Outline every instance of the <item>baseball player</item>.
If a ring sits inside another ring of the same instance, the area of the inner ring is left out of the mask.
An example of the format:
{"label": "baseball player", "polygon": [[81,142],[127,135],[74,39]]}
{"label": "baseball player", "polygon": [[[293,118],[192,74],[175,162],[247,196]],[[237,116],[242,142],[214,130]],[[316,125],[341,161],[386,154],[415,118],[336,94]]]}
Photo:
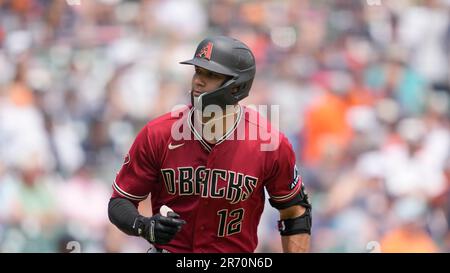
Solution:
{"label": "baseball player", "polygon": [[[311,229],[311,207],[295,163],[295,155],[291,145],[283,134],[277,131],[255,111],[237,103],[248,95],[256,72],[254,55],[248,47],[240,41],[229,37],[218,36],[204,39],[198,46],[193,59],[180,63],[195,66],[195,72],[192,79],[191,95],[192,105],[152,120],[139,132],[113,184],[113,192],[108,209],[110,221],[126,234],[143,237],[152,244],[152,252],[254,252],[258,242],[257,229],[264,206],[266,188],[270,204],[280,211],[279,231],[284,252],[308,252]],[[154,216],[146,218],[138,213],[137,205],[150,196]],[[271,138],[278,139],[266,149],[260,149],[266,141],[253,132],[267,131]],[[213,106],[222,111],[207,111]]]}

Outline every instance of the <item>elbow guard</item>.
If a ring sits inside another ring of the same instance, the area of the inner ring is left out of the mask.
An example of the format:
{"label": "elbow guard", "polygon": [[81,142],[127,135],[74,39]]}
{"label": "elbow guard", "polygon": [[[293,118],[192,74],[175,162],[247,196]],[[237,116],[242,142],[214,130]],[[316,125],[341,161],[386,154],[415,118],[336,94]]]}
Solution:
{"label": "elbow guard", "polygon": [[278,228],[282,236],[286,236],[298,234],[302,234],[306,233],[310,235],[311,234],[312,220],[311,213],[311,209],[307,208],[304,214],[296,218],[283,220],[278,221]]}
{"label": "elbow guard", "polygon": [[302,184],[300,192],[296,199],[295,205],[299,205],[305,207],[306,209],[305,213],[298,217],[291,219],[282,220],[278,221],[278,227],[279,231],[282,236],[286,236],[298,234],[302,234],[306,233],[310,235],[312,226],[312,218],[311,205],[308,199],[308,195],[304,192],[304,185]]}

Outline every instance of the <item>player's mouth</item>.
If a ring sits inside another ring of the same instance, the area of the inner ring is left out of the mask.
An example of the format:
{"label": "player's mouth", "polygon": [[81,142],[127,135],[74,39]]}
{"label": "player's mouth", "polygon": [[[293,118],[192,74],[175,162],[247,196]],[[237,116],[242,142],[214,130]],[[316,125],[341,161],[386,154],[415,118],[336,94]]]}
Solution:
{"label": "player's mouth", "polygon": [[205,93],[205,91],[193,90],[192,92],[194,97],[198,97],[199,96],[203,93]]}

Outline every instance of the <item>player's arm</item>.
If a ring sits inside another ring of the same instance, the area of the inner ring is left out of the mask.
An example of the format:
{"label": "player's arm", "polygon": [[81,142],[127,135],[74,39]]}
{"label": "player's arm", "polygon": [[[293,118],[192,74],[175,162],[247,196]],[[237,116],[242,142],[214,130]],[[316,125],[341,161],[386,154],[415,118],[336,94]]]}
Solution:
{"label": "player's arm", "polygon": [[113,184],[113,194],[108,204],[108,213],[110,221],[126,234],[143,237],[151,243],[164,244],[169,242],[181,228],[185,221],[181,220],[177,213],[167,214],[167,217],[160,214],[156,214],[151,217],[145,217],[139,214],[137,207],[139,203],[147,198],[152,191],[153,188],[158,186],[158,162],[155,158],[159,157],[155,153],[158,149],[150,145],[157,142],[149,132],[148,128],[144,127],[137,136],[125,159],[123,164]]}
{"label": "player's arm", "polygon": [[125,198],[118,197],[116,198],[111,198],[108,207],[108,213],[110,221],[126,234],[136,236],[141,236],[151,243],[166,244],[171,240],[186,222],[178,217],[180,216],[173,212],[168,212],[166,217],[160,214],[157,214],[151,217],[145,217],[140,215],[137,208],[133,202]]}
{"label": "player's arm", "polygon": [[[310,231],[308,232],[282,236],[281,237],[283,252],[288,253],[292,252],[297,253],[303,253],[309,251],[310,243]],[[307,212],[307,208],[297,205],[284,209],[280,209],[280,219],[285,221],[291,219],[296,219],[303,216]],[[305,231],[309,229],[306,228]]]}
{"label": "player's arm", "polygon": [[266,188],[270,196],[269,200],[270,204],[280,212],[280,219],[278,222],[278,226],[281,237],[283,252],[308,252],[312,225],[311,205],[305,192],[305,186],[300,175],[300,173],[295,163],[295,156],[292,147],[286,138],[282,136],[279,147],[272,155],[274,157],[268,162],[273,162],[272,172],[266,184]]}
{"label": "player's arm", "polygon": [[111,222],[118,228],[123,232],[129,235],[135,236],[139,236],[139,232],[134,225],[135,219],[137,219],[140,215],[136,206],[130,200],[123,198],[118,197],[116,198],[111,198],[108,205],[108,215]]}
{"label": "player's arm", "polygon": [[308,199],[308,195],[305,193],[303,184],[300,185],[298,191],[293,197],[293,198],[286,202],[276,202],[273,198],[269,199],[270,204],[279,210],[280,214],[280,219],[278,222],[278,227],[281,237],[283,252],[287,253],[292,252],[300,253],[309,251],[311,230],[312,226],[312,220],[311,205]]}

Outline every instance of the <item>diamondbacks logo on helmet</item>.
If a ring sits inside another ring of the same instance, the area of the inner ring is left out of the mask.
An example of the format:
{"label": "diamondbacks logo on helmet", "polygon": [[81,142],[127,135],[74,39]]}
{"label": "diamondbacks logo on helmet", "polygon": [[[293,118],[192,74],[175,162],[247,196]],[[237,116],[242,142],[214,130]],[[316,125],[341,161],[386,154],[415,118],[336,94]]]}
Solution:
{"label": "diamondbacks logo on helmet", "polygon": [[213,45],[211,42],[208,42],[207,45],[202,48],[196,55],[196,57],[203,58],[210,60],[211,58],[211,56]]}

